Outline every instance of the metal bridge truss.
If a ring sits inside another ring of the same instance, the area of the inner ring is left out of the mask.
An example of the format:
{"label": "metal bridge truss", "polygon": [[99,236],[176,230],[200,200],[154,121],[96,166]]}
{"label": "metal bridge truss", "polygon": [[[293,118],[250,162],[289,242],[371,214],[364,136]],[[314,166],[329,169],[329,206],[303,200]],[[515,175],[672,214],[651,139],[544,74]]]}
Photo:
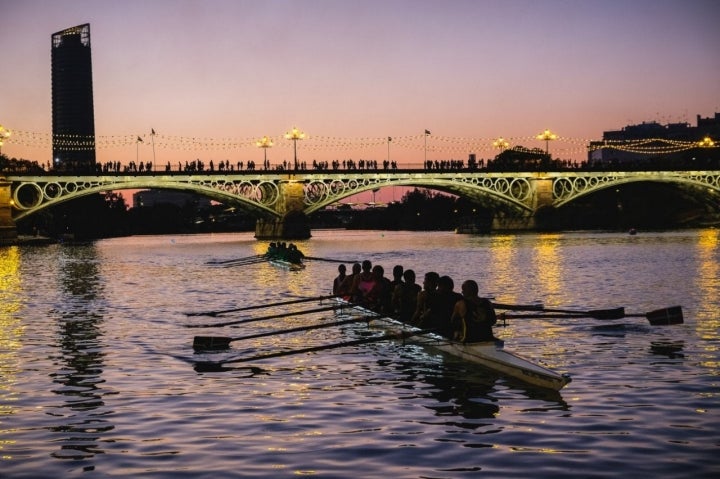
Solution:
{"label": "metal bridge truss", "polygon": [[382,173],[344,173],[313,174],[305,176],[305,213],[310,214],[342,199],[363,192],[391,186],[414,186],[442,191],[470,198],[478,202],[489,206],[510,208],[519,211],[531,211],[534,193],[534,177],[532,173],[518,173],[509,175],[505,173],[433,172],[409,173],[394,172]]}
{"label": "metal bridge truss", "polygon": [[701,196],[720,196],[720,171],[635,171],[631,172],[571,173],[565,172],[547,174],[553,178],[553,206],[560,207],[580,197],[603,189],[634,182],[665,182],[678,184],[684,189]]}
{"label": "metal bridge truss", "polygon": [[304,213],[310,214],[342,199],[363,192],[391,186],[414,186],[442,191],[469,198],[483,205],[520,214],[531,214],[538,208],[537,189],[539,181],[552,181],[552,206],[559,207],[580,197],[599,190],[631,182],[648,181],[677,183],[699,194],[720,196],[720,171],[577,172],[573,171],[541,173],[529,172],[516,172],[497,173],[456,171],[391,172],[330,171],[294,173],[263,172],[235,174],[155,175],[117,176],[6,176],[11,183],[11,196],[16,220],[40,210],[82,196],[111,190],[156,188],[192,191],[226,204],[236,204],[263,217],[279,217],[283,200],[282,183],[302,181]]}

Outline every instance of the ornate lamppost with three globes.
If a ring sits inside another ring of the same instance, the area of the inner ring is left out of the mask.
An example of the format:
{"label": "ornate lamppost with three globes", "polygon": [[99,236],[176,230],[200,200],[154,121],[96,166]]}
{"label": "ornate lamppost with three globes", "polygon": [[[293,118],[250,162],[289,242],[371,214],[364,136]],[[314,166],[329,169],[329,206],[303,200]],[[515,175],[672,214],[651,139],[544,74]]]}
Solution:
{"label": "ornate lamppost with three globes", "polygon": [[285,134],[285,138],[293,141],[294,149],[294,163],[295,169],[298,169],[297,150],[297,141],[305,138],[305,133],[301,131],[296,127],[293,127],[293,129]]}
{"label": "ornate lamppost with three globes", "polygon": [[545,141],[546,145],[546,154],[549,155],[549,142],[557,139],[559,137],[554,133],[553,133],[548,129],[546,129],[543,133],[536,135],[536,139],[543,141]]}

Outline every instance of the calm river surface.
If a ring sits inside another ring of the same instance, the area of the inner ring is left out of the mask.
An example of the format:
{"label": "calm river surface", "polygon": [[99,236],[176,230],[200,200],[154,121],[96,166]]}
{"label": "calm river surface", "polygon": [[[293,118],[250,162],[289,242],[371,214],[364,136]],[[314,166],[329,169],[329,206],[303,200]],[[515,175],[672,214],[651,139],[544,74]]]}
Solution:
{"label": "calm river surface", "polygon": [[308,256],[349,260],[370,259],[390,272],[395,263],[415,270],[419,279],[430,269],[454,277],[457,291],[463,279],[477,279],[482,293],[507,303],[543,302],[547,307],[591,309],[625,306],[628,313],[641,313],[678,304],[684,308],[685,325],[652,327],[643,316],[614,321],[586,319],[515,320],[495,331],[509,349],[574,378],[560,393],[533,388],[419,347],[397,343],[378,343],[239,364],[220,372],[196,372],[193,363],[359,338],[368,328],[364,324],[233,343],[230,352],[194,354],[191,345],[194,334],[239,336],[272,328],[286,328],[332,320],[330,311],[214,329],[191,329],[187,326],[319,307],[315,302],[219,317],[190,317],[185,314],[329,294],[337,263],[310,260],[305,271],[287,272],[265,263],[230,267],[206,264],[263,253],[268,245],[247,234],[131,237],[99,241],[89,245],[0,247],[0,476],[6,478],[115,477],[188,478],[262,477],[405,478],[720,477],[720,229],[676,232],[627,234],[590,232],[555,234],[473,236],[438,233],[315,231],[313,239],[296,243]]}

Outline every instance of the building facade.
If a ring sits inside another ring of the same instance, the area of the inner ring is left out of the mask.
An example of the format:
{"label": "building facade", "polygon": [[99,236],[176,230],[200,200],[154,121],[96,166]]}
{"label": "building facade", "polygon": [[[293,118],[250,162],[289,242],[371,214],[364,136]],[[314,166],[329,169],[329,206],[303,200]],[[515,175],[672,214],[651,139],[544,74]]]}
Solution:
{"label": "building facade", "polygon": [[51,34],[52,113],[53,145],[53,167],[58,170],[71,171],[94,171],[96,162],[93,93],[90,30],[90,24],[84,24]]}
{"label": "building facade", "polygon": [[697,114],[697,124],[693,126],[686,122],[678,123],[661,124],[655,121],[626,126],[621,129],[603,132],[603,141],[592,141],[589,146],[588,159],[589,163],[611,163],[648,162],[662,160],[674,161],[717,160],[720,155],[720,113],[715,113],[713,117],[703,118]]}

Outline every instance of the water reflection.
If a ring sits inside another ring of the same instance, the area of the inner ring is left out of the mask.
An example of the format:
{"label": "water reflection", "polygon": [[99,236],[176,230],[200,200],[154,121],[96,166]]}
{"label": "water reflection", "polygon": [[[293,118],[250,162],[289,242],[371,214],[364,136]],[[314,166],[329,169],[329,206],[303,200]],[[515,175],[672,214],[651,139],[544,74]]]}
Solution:
{"label": "water reflection", "polygon": [[700,230],[697,245],[698,270],[695,276],[695,286],[698,296],[699,303],[706,305],[710,308],[697,311],[696,323],[701,337],[708,340],[717,340],[720,336],[720,305],[717,300],[720,293],[720,230],[714,229]]}
{"label": "water reflection", "polygon": [[57,338],[59,355],[55,360],[57,370],[49,374],[55,384],[53,392],[63,397],[64,402],[53,415],[57,417],[58,425],[49,428],[61,435],[60,450],[53,453],[54,457],[62,459],[78,459],[89,458],[103,451],[99,444],[103,433],[115,428],[105,417],[112,411],[107,411],[103,398],[107,392],[102,389],[105,352],[103,343],[104,291],[103,280],[98,267],[97,252],[94,245],[64,247],[58,277],[61,293],[56,310],[58,331]]}
{"label": "water reflection", "polygon": [[[17,400],[17,374],[21,369],[17,355],[22,345],[21,340],[25,329],[16,313],[21,309],[20,295],[22,290],[22,282],[19,271],[20,263],[20,252],[17,246],[12,247],[0,248],[0,426],[4,423],[4,418],[14,414],[15,410],[13,406]],[[4,449],[4,443],[12,443],[12,440],[4,439],[0,442],[0,451]],[[6,437],[8,432],[4,427],[0,429],[0,437]]]}
{"label": "water reflection", "polygon": [[670,359],[681,359],[685,357],[683,351],[685,344],[685,342],[681,340],[664,340],[660,341],[652,341],[650,345],[650,352],[655,355],[664,356],[668,357]]}
{"label": "water reflection", "polygon": [[539,236],[534,248],[534,259],[535,271],[537,271],[536,279],[540,281],[542,290],[546,291],[547,297],[557,297],[561,296],[562,290],[562,266],[558,251],[560,234],[544,234]]}
{"label": "water reflection", "polygon": [[517,283],[517,278],[514,272],[518,270],[517,246],[518,236],[514,235],[495,235],[490,237],[490,242],[488,249],[490,257],[487,263],[487,275],[491,281],[482,286],[487,288],[491,283],[496,292],[503,292],[503,297],[509,300],[515,300],[514,296],[507,293],[515,291],[514,285]]}
{"label": "water reflection", "polygon": [[394,366],[404,379],[400,384],[429,384],[432,388],[420,387],[416,393],[419,396],[433,399],[436,403],[425,407],[434,411],[436,416],[447,418],[448,424],[466,429],[475,429],[494,425],[501,412],[502,396],[516,396],[539,401],[533,405],[533,410],[569,410],[569,405],[562,399],[561,392],[534,387],[492,371],[459,361],[441,354],[433,356],[433,360],[429,360],[431,355],[423,346],[406,346],[400,352],[401,356],[400,360],[382,360],[381,365]]}

